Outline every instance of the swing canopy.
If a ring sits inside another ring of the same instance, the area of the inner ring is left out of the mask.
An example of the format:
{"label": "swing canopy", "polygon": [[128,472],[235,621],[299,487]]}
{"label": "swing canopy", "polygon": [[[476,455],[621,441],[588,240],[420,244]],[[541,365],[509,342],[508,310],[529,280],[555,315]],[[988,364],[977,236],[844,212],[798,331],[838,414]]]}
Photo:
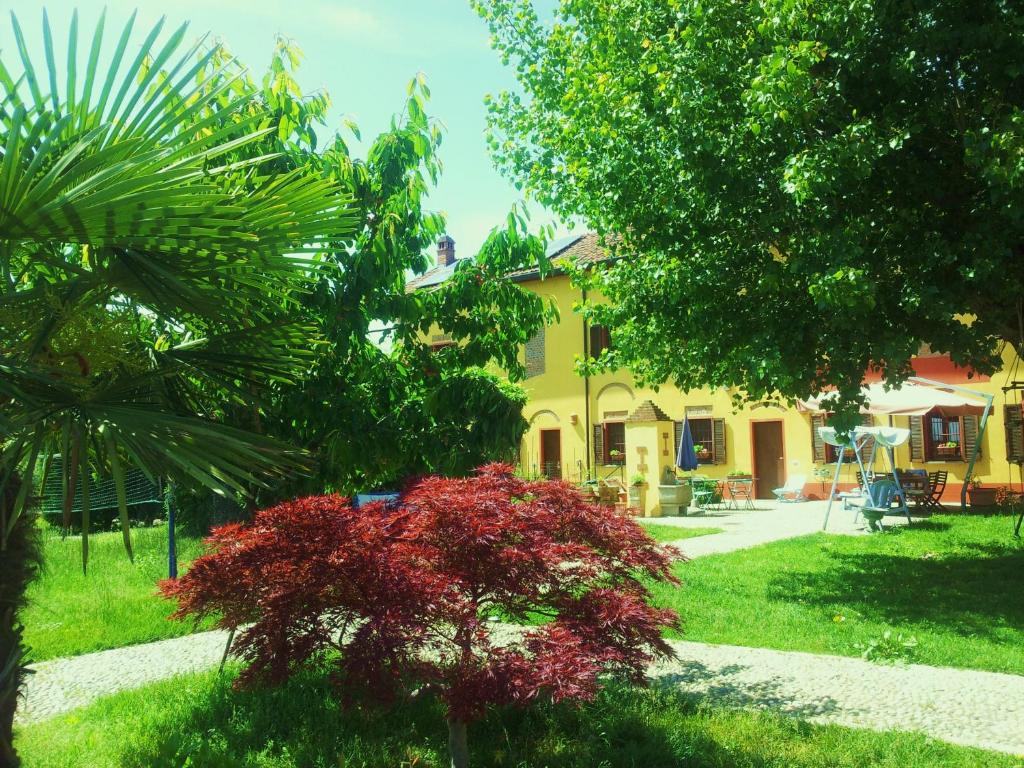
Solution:
{"label": "swing canopy", "polygon": [[841,439],[834,427],[818,427],[819,434],[824,442],[832,446],[857,450],[858,442],[867,437],[873,437],[877,445],[887,448],[892,448],[906,443],[910,435],[910,430],[905,428],[881,426],[856,426],[846,439]]}
{"label": "swing canopy", "polygon": [[[911,378],[898,387],[889,388],[883,383],[871,383],[862,387],[861,392],[866,401],[860,411],[865,414],[899,416],[922,416],[937,408],[947,415],[981,414],[985,403],[978,403],[978,398],[986,398],[985,393],[972,393],[964,388],[945,385],[924,379]],[[829,408],[822,403],[835,392],[824,392],[805,400],[798,401],[798,407],[804,411],[826,412]]]}

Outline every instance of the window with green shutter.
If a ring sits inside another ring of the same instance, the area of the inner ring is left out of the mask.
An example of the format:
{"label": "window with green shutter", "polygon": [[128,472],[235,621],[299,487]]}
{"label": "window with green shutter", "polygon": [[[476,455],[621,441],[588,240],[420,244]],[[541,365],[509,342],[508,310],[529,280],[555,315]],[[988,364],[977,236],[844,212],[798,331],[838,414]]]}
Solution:
{"label": "window with green shutter", "polygon": [[1024,464],[1024,415],[1020,404],[1005,404],[1004,409],[1004,424],[1007,460],[1012,463]]}

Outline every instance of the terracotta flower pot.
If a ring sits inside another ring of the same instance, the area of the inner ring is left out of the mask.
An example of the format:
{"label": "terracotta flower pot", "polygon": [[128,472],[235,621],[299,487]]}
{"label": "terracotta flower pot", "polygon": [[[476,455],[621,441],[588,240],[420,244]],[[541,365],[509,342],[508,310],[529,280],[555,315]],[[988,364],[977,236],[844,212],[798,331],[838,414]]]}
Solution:
{"label": "terracotta flower pot", "polygon": [[970,499],[970,505],[972,508],[977,507],[990,507],[995,505],[995,500],[997,488],[993,487],[976,487],[967,489]]}

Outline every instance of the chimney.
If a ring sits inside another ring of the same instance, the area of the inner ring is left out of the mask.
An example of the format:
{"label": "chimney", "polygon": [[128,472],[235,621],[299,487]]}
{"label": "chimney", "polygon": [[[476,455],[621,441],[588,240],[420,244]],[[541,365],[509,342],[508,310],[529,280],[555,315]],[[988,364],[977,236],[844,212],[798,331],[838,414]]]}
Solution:
{"label": "chimney", "polygon": [[454,263],[456,259],[455,254],[455,242],[449,235],[444,235],[438,240],[437,247],[437,266],[448,266]]}

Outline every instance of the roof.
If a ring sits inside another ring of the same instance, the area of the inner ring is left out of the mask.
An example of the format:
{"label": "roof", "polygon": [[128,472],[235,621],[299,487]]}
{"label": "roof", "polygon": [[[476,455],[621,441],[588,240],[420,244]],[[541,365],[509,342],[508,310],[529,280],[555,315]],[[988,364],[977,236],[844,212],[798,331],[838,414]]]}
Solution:
{"label": "roof", "polygon": [[671,421],[670,417],[651,400],[645,400],[626,419],[627,422],[644,422]]}
{"label": "roof", "polygon": [[406,286],[406,291],[409,292],[420,288],[429,287],[441,284],[447,281],[462,262],[468,261],[468,259],[457,259],[450,264],[435,266],[426,272],[407,281]]}
{"label": "roof", "polygon": [[[572,235],[549,243],[545,256],[550,262],[570,261],[579,266],[601,263],[610,259],[610,255],[600,243],[597,233],[585,233],[578,235]],[[406,291],[439,285],[447,281],[459,265],[469,259],[457,259],[451,265],[436,266],[424,273],[409,280],[406,284]],[[508,276],[516,281],[526,281],[539,276],[539,269],[535,267],[510,272]],[[554,274],[561,274],[556,262],[553,270]]]}
{"label": "roof", "polygon": [[[569,261],[578,266],[594,265],[608,261],[611,257],[610,253],[600,244],[600,237],[595,233],[590,232],[579,235],[575,235],[555,241],[549,245],[545,256],[554,266],[554,274],[562,273],[557,262]],[[539,269],[535,267],[511,272],[509,276],[518,281],[528,280],[539,276]]]}

